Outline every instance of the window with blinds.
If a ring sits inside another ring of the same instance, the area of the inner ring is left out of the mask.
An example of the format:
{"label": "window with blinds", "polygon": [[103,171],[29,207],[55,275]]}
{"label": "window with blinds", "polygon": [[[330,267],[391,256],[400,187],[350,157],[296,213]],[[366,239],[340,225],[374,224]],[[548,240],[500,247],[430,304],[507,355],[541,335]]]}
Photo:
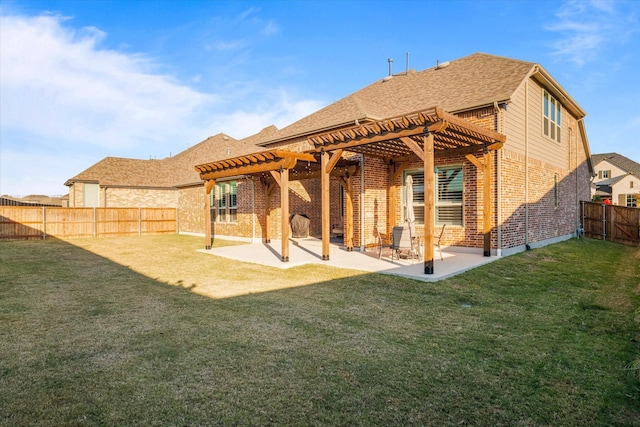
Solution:
{"label": "window with blinds", "polygon": [[[435,221],[436,225],[444,225],[442,224],[463,226],[463,173],[461,164],[456,166],[436,167],[435,172]],[[406,182],[406,175],[411,175],[413,180],[413,201],[403,201],[405,210],[409,203],[413,203],[414,212],[416,220],[416,224],[424,224],[424,199],[425,195],[424,186],[424,173],[421,171],[409,171],[405,173],[405,178],[404,182]],[[407,194],[404,190],[402,194]]]}
{"label": "window with blinds", "polygon": [[215,191],[212,191],[211,198],[212,216],[217,223],[237,222],[237,181],[230,181],[228,182],[220,183],[216,184]]}

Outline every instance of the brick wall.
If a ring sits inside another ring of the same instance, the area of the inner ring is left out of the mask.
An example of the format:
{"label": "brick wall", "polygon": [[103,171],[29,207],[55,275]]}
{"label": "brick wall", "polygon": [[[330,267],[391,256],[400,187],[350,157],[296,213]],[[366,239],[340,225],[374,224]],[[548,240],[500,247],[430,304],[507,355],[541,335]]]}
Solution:
{"label": "brick wall", "polygon": [[132,188],[100,187],[100,207],[178,207],[179,192],[175,189]]}
{"label": "brick wall", "polygon": [[205,190],[203,185],[193,187],[181,188],[178,193],[178,223],[180,232],[201,233],[205,233],[205,213],[204,206],[205,202],[204,195]]}

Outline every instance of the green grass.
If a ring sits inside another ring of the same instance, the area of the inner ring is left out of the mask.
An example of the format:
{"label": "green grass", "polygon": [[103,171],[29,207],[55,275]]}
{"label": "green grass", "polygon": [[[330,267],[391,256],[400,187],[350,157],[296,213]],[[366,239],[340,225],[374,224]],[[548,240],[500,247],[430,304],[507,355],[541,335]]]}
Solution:
{"label": "green grass", "polygon": [[282,270],[232,262],[197,252],[203,241],[187,236],[146,237],[63,241],[0,242],[0,425],[422,425],[529,426],[640,425],[640,383],[628,368],[639,353],[640,326],[633,319],[640,302],[640,249],[589,240],[573,240],[512,256],[442,282],[426,283],[396,277],[313,266]]}

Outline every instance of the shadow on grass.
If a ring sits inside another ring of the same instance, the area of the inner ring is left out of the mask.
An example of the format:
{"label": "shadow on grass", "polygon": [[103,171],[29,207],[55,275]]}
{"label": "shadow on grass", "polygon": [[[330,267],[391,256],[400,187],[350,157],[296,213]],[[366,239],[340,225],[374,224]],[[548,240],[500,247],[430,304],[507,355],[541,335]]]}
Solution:
{"label": "shadow on grass", "polygon": [[[440,283],[425,283],[379,274],[323,276],[321,267],[301,267],[304,276],[313,275],[315,284],[224,299],[205,298],[192,292],[197,280],[181,278],[172,287],[152,274],[142,274],[128,266],[63,241],[1,242],[0,247],[0,388],[0,425],[152,424],[315,425],[459,425],[635,425],[639,419],[637,382],[623,371],[636,351],[637,329],[630,317],[636,302],[637,272],[620,278],[613,288],[609,264],[632,259],[631,250],[599,242],[570,242],[508,258]],[[245,267],[204,256],[217,277],[236,272],[240,281],[247,280]],[[127,239],[114,257],[136,265],[136,239]],[[586,278],[572,261],[600,253]],[[301,273],[262,269],[262,281]],[[183,244],[178,236],[164,240],[163,251],[172,254],[171,246]],[[175,253],[187,267],[193,254]],[[122,244],[114,242],[86,242],[82,246]],[[563,262],[543,261],[559,257]],[[619,298],[610,295],[615,288]]]}

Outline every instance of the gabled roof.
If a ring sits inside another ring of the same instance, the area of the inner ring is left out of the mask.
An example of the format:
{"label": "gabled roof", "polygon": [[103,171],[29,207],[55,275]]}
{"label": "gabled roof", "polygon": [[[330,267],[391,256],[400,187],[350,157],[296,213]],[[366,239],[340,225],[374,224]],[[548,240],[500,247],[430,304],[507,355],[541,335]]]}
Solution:
{"label": "gabled roof", "polygon": [[592,162],[594,166],[602,162],[602,161],[606,161],[622,170],[639,178],[640,178],[640,164],[626,157],[616,153],[604,153],[600,154],[592,154]]}
{"label": "gabled roof", "polygon": [[629,174],[624,174],[626,175],[620,175],[616,177],[606,179],[599,181],[594,182],[594,183],[597,187],[604,186],[608,186],[610,187],[616,184],[628,175]]}
{"label": "gabled roof", "polygon": [[[75,182],[97,183],[103,186],[117,186],[167,188],[183,186],[201,182],[199,175],[194,169],[194,165],[201,163],[204,159],[209,161],[256,152],[261,149],[250,141],[244,140],[240,141],[221,133],[205,140],[174,156],[158,160],[146,160],[112,157],[107,157],[65,182],[68,187]],[[162,173],[157,172],[162,169]]]}
{"label": "gabled roof", "polygon": [[386,77],[278,131],[276,136],[258,143],[264,145],[295,136],[325,131],[348,125],[364,123],[423,110],[437,105],[444,110],[453,113],[509,100],[512,95],[527,77],[537,70],[534,63],[480,53],[468,56],[418,72],[411,70],[407,72]]}

